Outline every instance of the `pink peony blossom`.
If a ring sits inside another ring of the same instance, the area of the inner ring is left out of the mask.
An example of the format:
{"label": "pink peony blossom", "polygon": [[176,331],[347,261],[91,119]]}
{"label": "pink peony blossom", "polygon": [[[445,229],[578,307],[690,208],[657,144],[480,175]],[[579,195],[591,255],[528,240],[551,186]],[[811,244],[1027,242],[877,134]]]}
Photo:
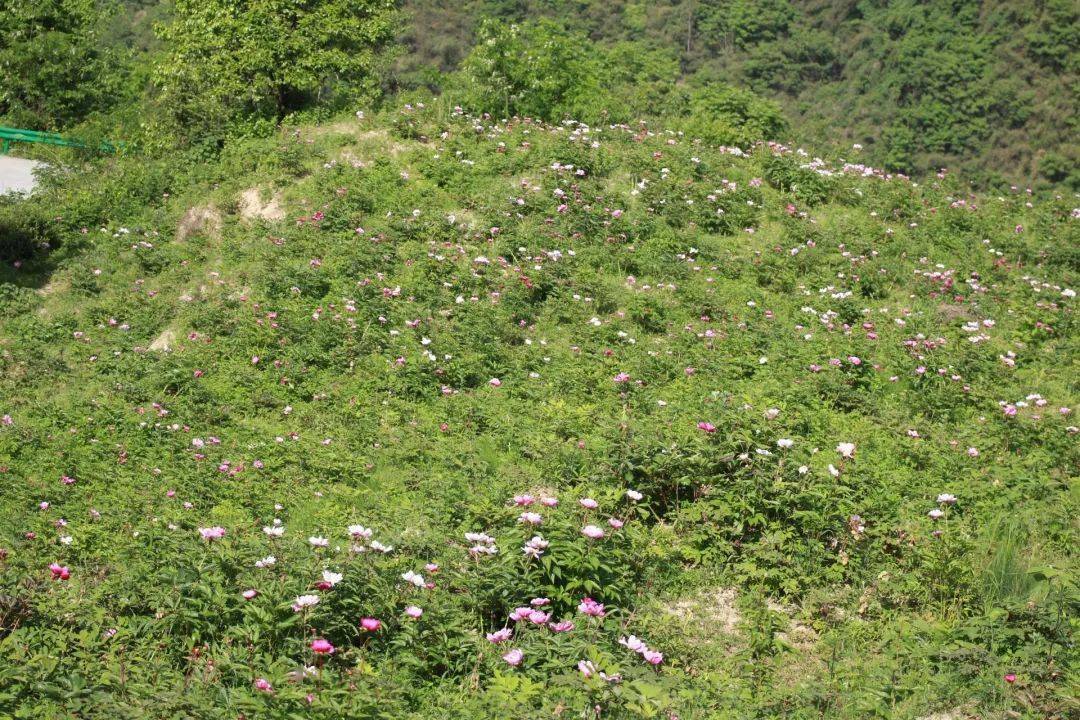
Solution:
{"label": "pink peony blossom", "polygon": [[578,610],[584,614],[593,617],[603,618],[606,614],[605,608],[603,604],[597,602],[589,597],[585,597],[578,606]]}
{"label": "pink peony blossom", "polygon": [[322,638],[313,640],[310,647],[316,654],[323,655],[329,655],[335,652],[334,646],[328,641]]}
{"label": "pink peony blossom", "polygon": [[503,628],[503,629],[487,634],[485,639],[494,644],[499,644],[509,640],[512,636],[513,631],[508,628]]}
{"label": "pink peony blossom", "polygon": [[220,539],[224,537],[226,533],[225,529],[219,526],[213,526],[215,527],[204,528],[200,528],[199,531],[201,538],[209,542],[216,539]]}

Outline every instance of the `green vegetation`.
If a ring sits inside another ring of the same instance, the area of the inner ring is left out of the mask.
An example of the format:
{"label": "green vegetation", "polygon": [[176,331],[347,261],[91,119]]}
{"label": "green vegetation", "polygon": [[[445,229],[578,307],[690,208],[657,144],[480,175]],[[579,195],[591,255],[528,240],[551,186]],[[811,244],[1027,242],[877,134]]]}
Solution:
{"label": "green vegetation", "polygon": [[266,119],[278,122],[293,112],[317,105],[332,108],[348,107],[360,100],[370,101],[376,85],[373,74],[386,59],[386,46],[393,37],[393,0],[320,0],[316,2],[205,0],[177,0],[171,22],[161,27],[159,33],[169,50],[167,59],[156,66],[155,80],[161,89],[161,104],[172,112],[182,132],[192,134],[196,143],[200,136],[223,137],[237,120]]}
{"label": "green vegetation", "polygon": [[[283,129],[270,138],[229,141],[214,163],[122,157],[60,179],[18,206],[19,236],[57,249],[4,271],[0,464],[5,469],[0,711],[19,717],[114,716],[547,717],[600,704],[606,717],[911,717],[954,708],[984,717],[1064,717],[1077,710],[1067,669],[1075,660],[1075,305],[1077,212],[1065,201],[963,196],[949,179],[919,186],[762,145],[746,156],[674,133],[482,121],[432,101],[364,120]],[[565,634],[506,615],[542,596],[545,622],[573,622]],[[656,668],[617,641],[633,634],[664,657]],[[606,606],[603,621],[579,612],[585,595]],[[537,560],[521,553],[533,535],[549,543]],[[316,637],[336,646],[330,659],[311,653]],[[514,637],[497,646],[484,638],[507,625]],[[314,608],[293,612],[299,595],[318,595]],[[201,540],[199,528],[225,528],[222,540]],[[513,647],[525,653],[519,667],[501,659]],[[381,621],[376,632],[357,630],[363,616]],[[322,570],[344,576],[330,588]]]}
{"label": "green vegetation", "polygon": [[[564,0],[404,0],[396,12],[393,0],[275,2],[155,0],[14,0],[0,22],[0,72],[11,79],[0,87],[0,122],[37,129],[79,129],[83,134],[120,136],[163,150],[163,139],[218,145],[227,134],[268,134],[273,123],[296,113],[311,119],[374,99],[380,92],[425,89],[496,114],[519,112],[553,120],[633,122],[661,118],[666,127],[680,127],[697,110],[692,95],[700,90],[757,94],[753,102],[776,101],[785,120],[765,126],[785,133],[766,136],[919,177],[947,167],[980,188],[1000,190],[1013,185],[1080,190],[1076,118],[1080,116],[1080,12],[1072,0],[896,0],[695,0],[575,2]],[[403,48],[391,72],[389,41],[395,33]],[[479,75],[493,82],[485,89],[467,81]],[[721,131],[732,139],[747,135],[729,126]],[[710,135],[699,121],[693,131]]]}
{"label": "green vegetation", "polygon": [[[601,49],[630,42],[641,52],[661,52],[673,58],[686,82],[720,78],[782,103],[799,140],[844,155],[854,143],[865,146],[859,158],[888,169],[922,175],[946,167],[983,186],[1006,186],[1010,183],[1062,184],[1074,190],[1080,188],[1076,117],[1080,117],[1080,11],[1072,0],[997,0],[906,0],[890,2],[867,0],[697,0],[574,2],[563,0],[475,0],[463,3],[444,0],[411,0],[405,4],[416,20],[403,39],[409,49],[400,62],[399,82],[441,87],[436,71],[456,68],[473,44],[482,17],[518,23],[541,17],[555,18],[595,41]],[[641,101],[628,109],[640,116],[664,114],[673,109],[665,102]]]}
{"label": "green vegetation", "polygon": [[[40,76],[64,87],[72,52],[103,84],[64,96],[34,96],[32,84],[4,85],[2,117],[127,142],[116,156],[75,148],[26,146],[52,162],[33,195],[0,199],[0,718],[614,719],[1061,720],[1078,715],[1078,424],[1076,289],[1080,275],[1080,201],[1064,192],[1072,167],[1062,141],[1057,174],[1038,187],[973,193],[968,177],[950,171],[909,178],[871,164],[905,151],[916,164],[944,147],[976,168],[999,130],[998,45],[975,27],[1003,33],[999,14],[904,3],[549,3],[528,23],[498,22],[534,9],[532,2],[463,4],[439,21],[454,33],[434,34],[429,6],[414,5],[409,23],[385,2],[179,2],[175,5],[60,3],[15,8],[61,49],[39,56]],[[784,139],[817,132],[791,93],[844,93],[851,68],[875,66],[859,98],[906,98],[879,126],[838,100],[820,112],[851,114],[813,153]],[[1063,77],[1075,70],[1066,14],[1043,5],[1011,34]],[[920,72],[840,51],[854,25],[872,47],[879,30]],[[788,89],[754,84],[754,61],[806,64]],[[410,37],[414,50],[395,56],[390,32]],[[6,41],[20,34],[28,23],[1,26]],[[930,39],[956,31],[963,43]]]}

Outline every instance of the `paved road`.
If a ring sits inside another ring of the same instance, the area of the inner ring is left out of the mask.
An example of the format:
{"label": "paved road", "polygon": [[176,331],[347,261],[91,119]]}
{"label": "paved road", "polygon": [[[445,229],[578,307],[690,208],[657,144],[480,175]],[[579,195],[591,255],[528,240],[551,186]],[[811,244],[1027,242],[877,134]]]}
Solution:
{"label": "paved road", "polygon": [[0,194],[12,192],[30,192],[36,184],[32,170],[44,164],[38,161],[8,156],[0,155]]}

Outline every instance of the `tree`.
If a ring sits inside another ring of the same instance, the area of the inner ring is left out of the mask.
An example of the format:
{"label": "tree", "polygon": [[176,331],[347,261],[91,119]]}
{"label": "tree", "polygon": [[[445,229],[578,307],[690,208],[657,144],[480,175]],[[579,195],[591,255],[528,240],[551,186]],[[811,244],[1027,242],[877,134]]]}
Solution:
{"label": "tree", "polygon": [[296,110],[329,103],[343,104],[373,94],[378,85],[376,72],[387,59],[396,28],[395,0],[177,0],[173,22],[157,29],[170,48],[166,58],[156,66],[155,75],[165,106],[171,109],[182,126],[188,130],[218,132],[226,130],[236,121],[256,118],[280,120]]}
{"label": "tree", "polygon": [[466,81],[464,104],[472,110],[490,112],[501,116],[526,115],[556,122],[567,117],[590,121],[593,101],[605,94],[600,84],[602,71],[597,57],[598,51],[585,37],[568,31],[552,21],[543,20],[536,23],[516,25],[495,21],[485,21],[480,28],[478,43],[463,63],[463,74]]}
{"label": "tree", "polygon": [[98,27],[104,11],[102,5],[94,0],[6,0],[0,13],[0,115],[9,123],[44,130],[62,129],[83,119],[93,112],[105,109],[121,84],[124,71],[123,56],[101,45],[98,35]]}

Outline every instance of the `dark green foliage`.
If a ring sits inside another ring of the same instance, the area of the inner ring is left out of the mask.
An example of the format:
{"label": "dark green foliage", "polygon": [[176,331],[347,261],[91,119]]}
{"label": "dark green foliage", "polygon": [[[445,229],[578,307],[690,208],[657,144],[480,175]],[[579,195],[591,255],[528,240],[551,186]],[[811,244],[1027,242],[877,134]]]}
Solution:
{"label": "dark green foliage", "polygon": [[[599,44],[592,56],[601,58],[606,48],[632,43],[641,59],[657,53],[678,62],[680,79],[691,83],[699,76],[750,89],[780,103],[796,129],[795,138],[848,155],[854,143],[865,147],[851,159],[919,175],[945,167],[962,170],[969,180],[984,186],[1055,183],[1074,190],[1080,181],[1070,168],[1080,165],[1075,144],[1080,21],[1076,4],[1067,0],[1010,0],[994,3],[943,0],[888,2],[705,0],[579,2],[526,0],[516,2],[412,0],[406,4],[419,29],[404,33],[410,59],[398,67],[395,83],[443,87],[434,70],[453,70],[474,42],[482,18],[497,18],[502,28],[544,17],[555,19]],[[672,89],[625,94],[619,72],[607,72],[596,86],[612,96],[608,104],[621,110],[627,97],[634,101],[632,116],[688,114],[687,106]],[[652,60],[647,64],[666,75],[668,63]],[[1042,151],[1061,159],[1043,163]]]}
{"label": "dark green foliage", "polygon": [[105,5],[97,0],[7,0],[0,10],[0,124],[43,130],[61,129],[111,107],[120,94],[126,68],[126,54],[119,49],[103,45],[100,35]]}
{"label": "dark green foliage", "polygon": [[342,108],[361,99],[369,100],[377,84],[375,74],[387,59],[386,49],[394,33],[394,4],[389,0],[306,0],[302,2],[250,2],[178,0],[171,21],[159,29],[168,50],[167,57],[155,67],[155,81],[161,90],[163,106],[174,115],[181,132],[195,142],[200,132],[219,139],[236,124],[261,119],[278,120],[295,111],[321,105]]}

